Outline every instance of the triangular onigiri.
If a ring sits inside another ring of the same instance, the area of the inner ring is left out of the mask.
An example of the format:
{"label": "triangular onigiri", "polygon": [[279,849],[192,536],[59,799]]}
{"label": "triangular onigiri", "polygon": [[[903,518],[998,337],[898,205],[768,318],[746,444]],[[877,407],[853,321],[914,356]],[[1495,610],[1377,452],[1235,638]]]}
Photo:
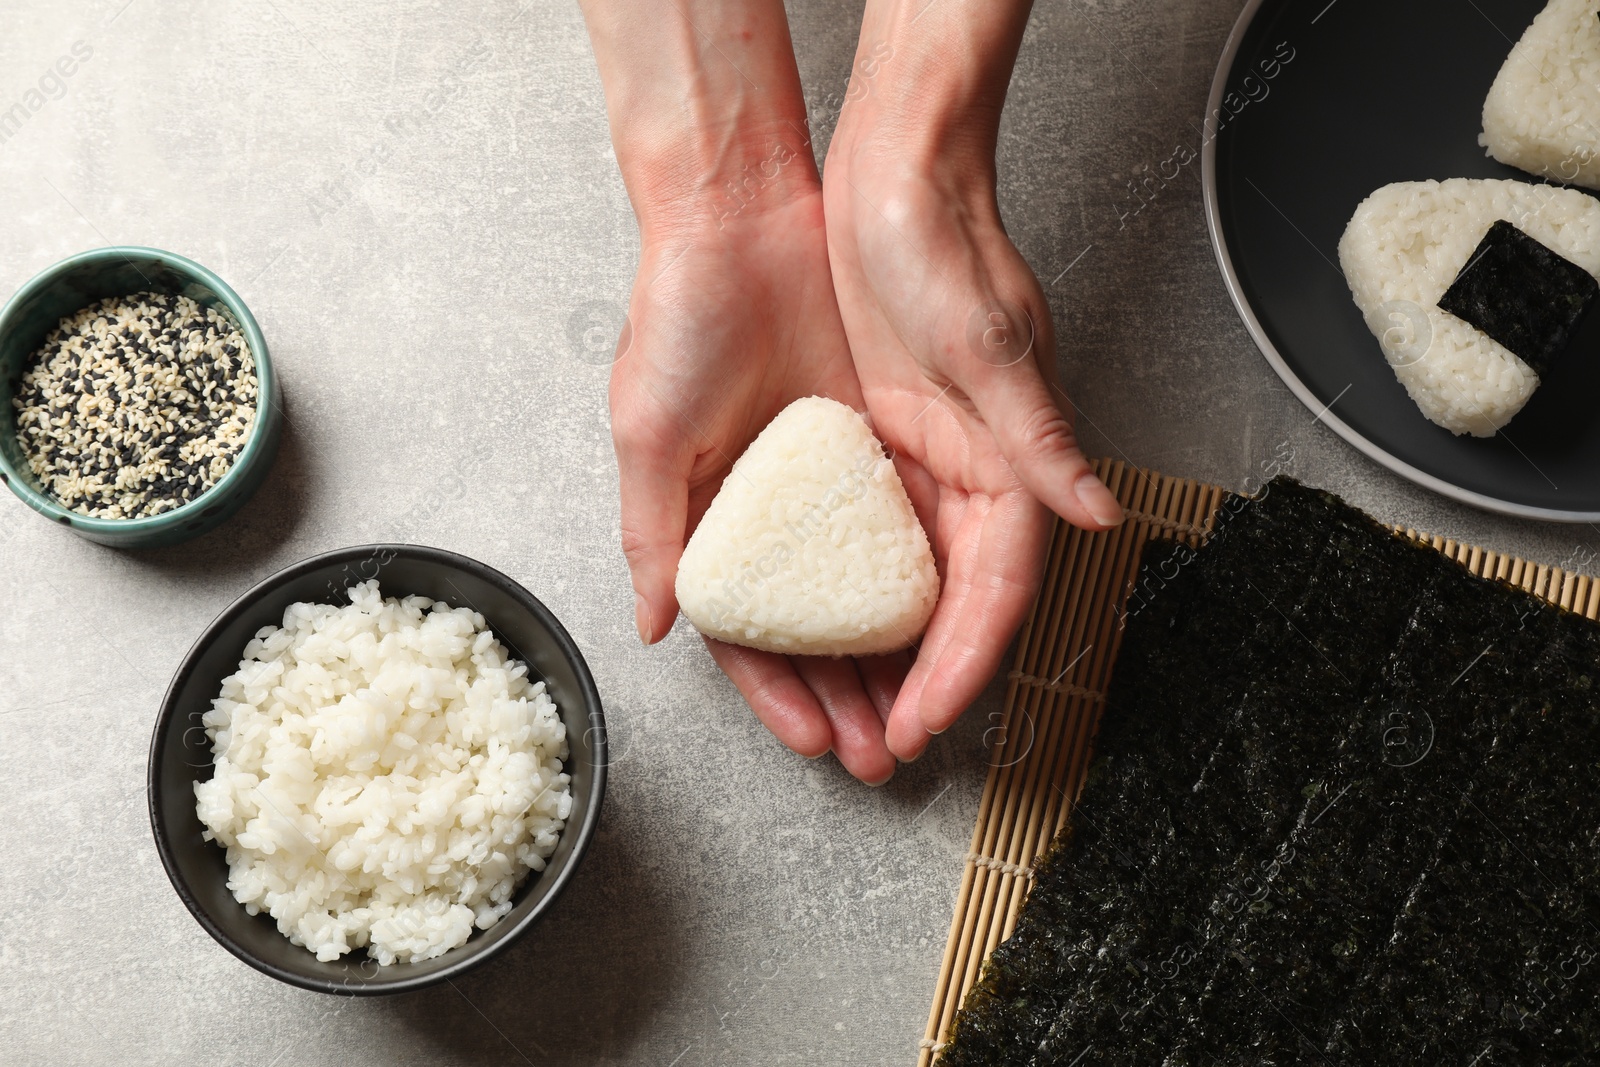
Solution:
{"label": "triangular onigiri", "polygon": [[1485,102],[1480,142],[1496,160],[1557,182],[1600,189],[1600,24],[1594,0],[1552,0],[1518,41],[1498,75]]}
{"label": "triangular onigiri", "polygon": [[1492,436],[1521,410],[1541,382],[1539,376],[1526,362],[1482,331],[1438,307],[1440,298],[1457,278],[1494,222],[1503,220],[1593,275],[1600,274],[1600,201],[1577,190],[1514,181],[1460,179],[1399,183],[1379,189],[1359,205],[1339,244],[1340,264],[1353,296],[1395,374],[1426,417],[1457,435]]}
{"label": "triangular onigiri", "polygon": [[928,541],[892,463],[860,414],[833,400],[813,396],[792,402],[761,432],[735,464],[688,543],[677,572],[676,593],[683,612],[702,633],[732,643],[780,653],[840,656],[884,653],[908,647],[924,630],[938,597],[939,579]]}

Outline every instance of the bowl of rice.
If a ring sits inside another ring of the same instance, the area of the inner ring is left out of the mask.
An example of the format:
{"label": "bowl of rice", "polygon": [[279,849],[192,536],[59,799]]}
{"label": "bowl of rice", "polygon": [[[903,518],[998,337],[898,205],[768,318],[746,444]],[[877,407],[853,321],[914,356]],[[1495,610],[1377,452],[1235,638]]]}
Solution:
{"label": "bowl of rice", "polygon": [[25,283],[0,310],[0,479],[32,510],[90,540],[121,548],[166,546],[203,534],[233,515],[261,484],[274,458],[282,429],[279,388],[265,340],[246,304],[220,277],[194,261],[159,249],[125,246],[90,250],[54,264]]}
{"label": "bowl of rice", "polygon": [[367,545],[314,556],[267,578],[230,605],[197,639],[171,681],[155,726],[148,768],[149,807],[158,853],[177,893],[206,932],[245,963],[288,984],[319,992],[352,995],[399,993],[445,981],[503,951],[543,916],[573,876],[598,823],[606,779],[605,725],[599,694],[581,653],[555,616],[520,584],[482,563],[443,550],[407,545]]}

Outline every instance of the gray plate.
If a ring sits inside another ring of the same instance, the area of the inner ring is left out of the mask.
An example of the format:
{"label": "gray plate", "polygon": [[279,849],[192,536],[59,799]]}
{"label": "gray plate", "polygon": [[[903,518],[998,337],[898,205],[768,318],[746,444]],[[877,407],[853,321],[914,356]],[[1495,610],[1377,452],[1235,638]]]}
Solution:
{"label": "gray plate", "polygon": [[1210,235],[1230,294],[1265,358],[1303,402],[1346,440],[1390,470],[1449,497],[1505,514],[1557,521],[1600,522],[1600,314],[1591,314],[1527,407],[1495,438],[1456,437],[1425,419],[1394,376],[1350,296],[1337,264],[1337,244],[1358,203],[1388,182],[1456,177],[1536,179],[1489,159],[1478,144],[1483,100],[1515,41],[1544,5],[1537,0],[1250,0],[1228,40],[1212,90],[1203,156],[1203,183]]}

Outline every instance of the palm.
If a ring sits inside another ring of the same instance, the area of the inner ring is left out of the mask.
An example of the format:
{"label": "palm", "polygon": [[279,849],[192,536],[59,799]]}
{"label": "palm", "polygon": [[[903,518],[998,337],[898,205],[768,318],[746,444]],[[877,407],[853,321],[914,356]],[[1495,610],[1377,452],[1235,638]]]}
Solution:
{"label": "palm", "polygon": [[[751,225],[697,235],[679,244],[650,249],[642,259],[630,308],[631,340],[615,365],[611,386],[612,425],[619,444],[634,444],[674,458],[674,479],[688,485],[686,525],[690,532],[736,458],[767,422],[792,399],[823,394],[859,407],[860,392],[839,322],[821,242],[821,219],[815,203],[796,202]],[[625,531],[625,537],[647,537],[645,530]],[[640,522],[655,522],[657,517],[640,515]],[[659,620],[670,626],[670,611]]]}

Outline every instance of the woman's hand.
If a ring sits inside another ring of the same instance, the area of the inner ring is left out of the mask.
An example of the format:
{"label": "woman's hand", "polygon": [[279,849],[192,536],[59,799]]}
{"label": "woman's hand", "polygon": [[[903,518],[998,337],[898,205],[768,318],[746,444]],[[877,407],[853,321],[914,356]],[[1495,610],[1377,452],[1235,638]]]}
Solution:
{"label": "woman's hand", "polygon": [[[823,224],[822,192],[805,125],[804,108],[781,0],[687,0],[667,6],[638,0],[589,0],[584,7],[606,91],[614,146],[641,227],[641,259],[611,384],[612,431],[620,473],[623,545],[636,591],[636,624],[646,644],[664,637],[678,613],[674,578],[685,544],[737,457],[783,406],[804,396],[823,394],[861,411],[864,405],[834,296]],[[810,758],[832,750],[850,773],[874,785],[890,778],[896,765],[884,741],[884,722],[908,663],[905,656],[861,660],[789,657],[708,641],[713,656],[778,740]]]}
{"label": "woman's hand", "polygon": [[1089,468],[1053,385],[1056,349],[1048,304],[1034,275],[1004,231],[995,197],[994,150],[999,115],[1027,4],[981,5],[954,0],[943,6],[872,0],[866,14],[852,92],[829,151],[824,182],[829,251],[839,306],[874,429],[896,453],[896,463],[934,548],[943,581],[940,600],[889,718],[886,743],[897,757],[910,760],[962,713],[992,677],[1039,587],[1052,511],[1078,526],[1099,530],[1122,522],[1122,508]]}
{"label": "woman's hand", "polygon": [[640,223],[642,258],[630,306],[631,327],[612,374],[611,405],[621,480],[623,540],[636,592],[636,622],[647,644],[664,636],[677,614],[674,575],[688,537],[741,451],[779,410],[802,395],[825,394],[873,415],[933,543],[943,581],[942,597],[917,655],[845,660],[778,656],[708,641],[713,655],[778,739],[809,757],[832,749],[851,774],[876,784],[953,722],[992,676],[1038,585],[1050,510],[1093,529],[1120,521],[1120,508],[1089,470],[1046,382],[1056,356],[1047,306],[1035,279],[1004,233],[994,201],[993,136],[1029,5],[1023,0],[947,0],[936,10],[924,0],[868,0],[857,75],[879,79],[851,99],[831,148],[826,190],[816,176],[782,3],[777,0],[683,0],[667,9],[641,0],[586,0],[584,7],[602,76],[618,160]]}
{"label": "woman's hand", "polygon": [[[833,293],[824,237],[820,188],[812,188],[692,232],[682,232],[645,246],[630,306],[631,338],[614,367],[611,385],[612,430],[620,472],[623,546],[636,590],[636,619],[642,639],[650,643],[666,634],[678,612],[673,583],[684,545],[739,455],[781,408],[801,397],[823,394],[860,410],[863,404]],[[884,742],[884,721],[904,666],[892,658],[857,661],[776,655],[708,640],[714,658],[742,692],[759,718],[782,743],[810,758],[832,750],[851,773],[874,785],[889,778],[896,765]]]}

